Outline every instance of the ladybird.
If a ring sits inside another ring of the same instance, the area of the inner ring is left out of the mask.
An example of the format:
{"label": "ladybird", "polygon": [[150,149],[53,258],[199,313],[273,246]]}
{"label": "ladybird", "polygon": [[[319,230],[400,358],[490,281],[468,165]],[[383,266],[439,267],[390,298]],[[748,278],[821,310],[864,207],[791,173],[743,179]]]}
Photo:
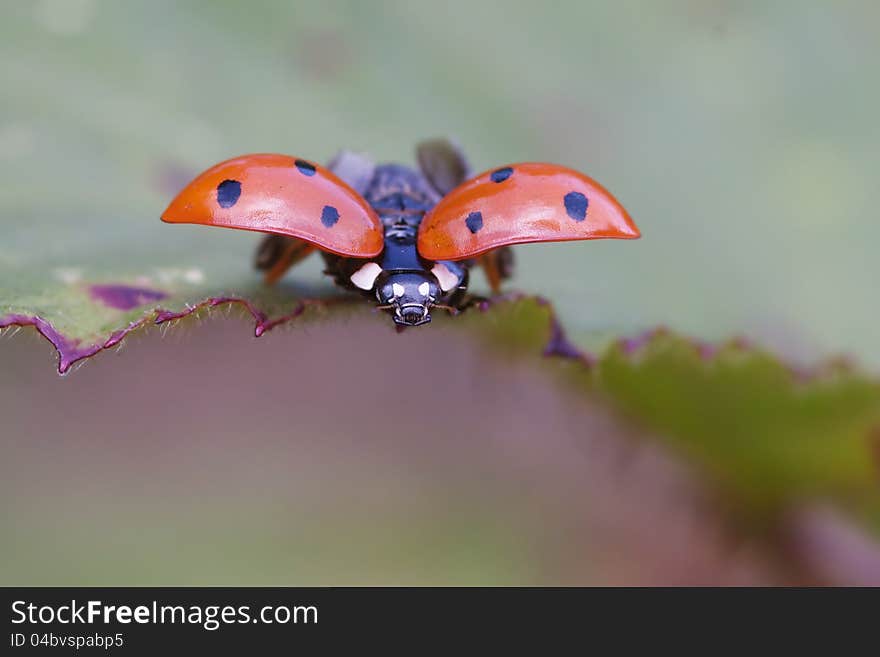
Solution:
{"label": "ladybird", "polygon": [[473,300],[467,294],[469,268],[482,266],[494,294],[512,273],[512,244],[608,238],[637,239],[641,233],[620,203],[605,189],[586,175],[560,165],[526,162],[498,167],[472,177],[466,158],[452,141],[440,139],[425,142],[416,147],[418,169],[396,164],[375,164],[365,156],[344,150],[325,167],[304,159],[279,154],[253,154],[226,160],[203,172],[185,187],[160,217],[164,222],[212,225],[267,233],[256,253],[256,267],[265,272],[266,283],[275,283],[290,267],[320,249],[329,275],[340,285],[375,299],[399,326],[418,326],[430,322],[432,308],[460,311]]}

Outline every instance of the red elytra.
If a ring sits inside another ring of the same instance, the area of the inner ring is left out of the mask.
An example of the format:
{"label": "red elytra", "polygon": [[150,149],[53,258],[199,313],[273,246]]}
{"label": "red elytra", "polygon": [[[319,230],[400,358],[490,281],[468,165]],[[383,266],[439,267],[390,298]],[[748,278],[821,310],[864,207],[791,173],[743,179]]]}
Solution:
{"label": "red elytra", "polygon": [[418,249],[421,256],[430,260],[459,260],[475,257],[500,247],[523,243],[615,238],[628,239],[639,238],[640,232],[626,211],[612,195],[594,180],[572,169],[548,163],[519,163],[487,171],[461,184],[444,197],[425,217],[421,223],[418,236]]}
{"label": "red elytra", "polygon": [[347,257],[370,258],[381,254],[384,244],[382,224],[375,212],[357,192],[326,168],[291,156],[275,154],[251,154],[221,162],[202,173],[185,187],[162,214],[161,219],[169,223],[191,223],[265,232],[302,239],[326,251]]}

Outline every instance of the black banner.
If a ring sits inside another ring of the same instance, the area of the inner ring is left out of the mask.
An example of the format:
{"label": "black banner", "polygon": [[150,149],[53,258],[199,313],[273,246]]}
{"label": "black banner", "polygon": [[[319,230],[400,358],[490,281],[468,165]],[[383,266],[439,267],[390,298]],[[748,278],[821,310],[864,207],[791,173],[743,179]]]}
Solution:
{"label": "black banner", "polygon": [[[577,642],[581,650],[607,652],[607,641],[618,647],[635,645],[652,650],[660,645],[690,643],[712,631],[712,641],[703,647],[712,648],[714,643],[777,634],[790,641],[808,638],[820,629],[832,630],[835,615],[847,608],[847,641],[859,630],[858,608],[867,613],[876,604],[877,590],[858,605],[840,605],[852,593],[830,590],[595,589],[359,588],[7,588],[3,590],[6,625],[2,655],[46,653],[177,654],[188,650],[245,653],[308,648],[410,646],[414,655],[426,647],[442,644],[464,648],[474,636],[491,640],[494,646],[523,645],[523,640],[547,647]],[[868,618],[865,631],[875,626]]]}

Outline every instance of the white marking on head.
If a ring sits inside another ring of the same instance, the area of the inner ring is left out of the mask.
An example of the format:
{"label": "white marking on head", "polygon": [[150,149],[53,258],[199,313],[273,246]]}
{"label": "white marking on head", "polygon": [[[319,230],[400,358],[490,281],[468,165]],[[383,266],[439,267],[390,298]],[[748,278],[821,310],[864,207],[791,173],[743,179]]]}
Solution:
{"label": "white marking on head", "polygon": [[439,262],[434,265],[431,271],[438,281],[441,289],[443,292],[447,292],[455,288],[459,283],[459,277],[452,273],[447,266]]}
{"label": "white marking on head", "polygon": [[360,289],[365,290],[372,290],[376,279],[382,270],[380,265],[374,262],[369,262],[364,265],[353,274],[350,279],[353,284]]}
{"label": "white marking on head", "polygon": [[392,286],[393,293],[395,298],[403,296],[405,292],[404,286],[398,283],[393,283]]}
{"label": "white marking on head", "polygon": [[422,283],[421,283],[418,288],[419,293],[423,296],[427,296],[430,290],[430,286],[428,282],[426,281]]}

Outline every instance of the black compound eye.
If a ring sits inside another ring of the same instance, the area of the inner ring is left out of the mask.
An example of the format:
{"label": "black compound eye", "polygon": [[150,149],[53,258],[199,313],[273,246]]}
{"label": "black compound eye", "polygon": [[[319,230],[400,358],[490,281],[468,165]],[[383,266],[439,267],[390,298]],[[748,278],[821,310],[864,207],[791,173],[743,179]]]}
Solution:
{"label": "black compound eye", "polygon": [[228,179],[221,182],[217,188],[217,203],[223,208],[228,208],[234,206],[241,194],[241,182],[234,180]]}

